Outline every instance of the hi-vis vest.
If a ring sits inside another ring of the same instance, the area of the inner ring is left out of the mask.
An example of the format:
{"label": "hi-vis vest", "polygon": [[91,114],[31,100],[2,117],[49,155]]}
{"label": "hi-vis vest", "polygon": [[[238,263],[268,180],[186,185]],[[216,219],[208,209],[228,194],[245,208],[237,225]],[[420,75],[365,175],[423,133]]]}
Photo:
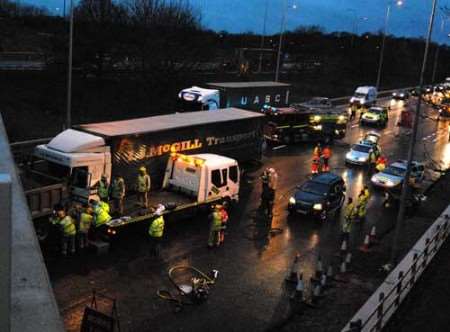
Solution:
{"label": "hi-vis vest", "polygon": [[111,217],[108,212],[99,205],[95,208],[95,227],[98,227],[106,223],[110,220],[111,220]]}
{"label": "hi-vis vest", "polygon": [[345,209],[345,218],[350,219],[355,217],[357,212],[353,203],[349,204],[348,204]]}
{"label": "hi-vis vest", "polygon": [[123,198],[125,195],[125,184],[123,179],[121,178],[119,178],[114,181],[111,188],[111,196],[114,198]]}
{"label": "hi-vis vest", "polygon": [[64,236],[74,236],[76,233],[76,228],[73,220],[70,216],[66,216],[58,223],[61,225]]}
{"label": "hi-vis vest", "polygon": [[163,236],[164,226],[164,221],[163,216],[160,216],[158,217],[151,222],[153,223],[150,224],[148,233],[150,237],[152,237],[159,238]]}
{"label": "hi-vis vest", "polygon": [[92,222],[93,218],[93,216],[87,213],[82,213],[81,216],[80,220],[79,231],[82,233],[86,233],[88,232]]}
{"label": "hi-vis vest", "polygon": [[99,207],[105,211],[109,214],[110,211],[110,207],[108,203],[101,201],[99,202],[98,203]]}
{"label": "hi-vis vest", "polygon": [[222,228],[222,216],[221,212],[217,211],[214,211],[212,215],[212,230],[215,231],[220,231]]}
{"label": "hi-vis vest", "polygon": [[147,174],[143,175],[138,175],[138,178],[137,182],[138,188],[137,188],[139,192],[146,192],[150,191],[151,184],[151,180],[149,175]]}
{"label": "hi-vis vest", "polygon": [[100,198],[108,198],[109,194],[109,189],[107,184],[106,184],[102,181],[100,181],[98,187],[98,194]]}

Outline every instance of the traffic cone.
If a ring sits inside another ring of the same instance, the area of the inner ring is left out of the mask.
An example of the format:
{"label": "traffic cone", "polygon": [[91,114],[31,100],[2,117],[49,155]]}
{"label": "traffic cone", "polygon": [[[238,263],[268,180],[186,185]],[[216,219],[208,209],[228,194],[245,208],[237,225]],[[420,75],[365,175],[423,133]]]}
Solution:
{"label": "traffic cone", "polygon": [[321,288],[320,284],[316,284],[315,286],[311,285],[312,287],[312,295],[311,299],[313,304],[317,304],[320,298],[321,294]]}
{"label": "traffic cone", "polygon": [[295,257],[289,274],[287,278],[286,276],[286,281],[289,282],[297,283],[299,278],[298,277],[298,267],[300,259],[300,255],[298,252]]}
{"label": "traffic cone", "polygon": [[377,226],[373,225],[370,232],[370,244],[373,245],[371,244],[376,244],[378,241],[376,237],[376,227]]}
{"label": "traffic cone", "polygon": [[316,269],[316,278],[319,279],[320,279],[323,273],[323,265],[321,260],[321,256],[319,256],[318,259]]}
{"label": "traffic cone", "polygon": [[342,242],[340,250],[341,256],[341,257],[345,257],[345,255],[347,251],[347,240],[344,239]]}
{"label": "traffic cone", "polygon": [[327,288],[327,276],[324,274],[322,274],[320,281],[321,288],[324,289],[325,289],[326,286]]}
{"label": "traffic cone", "polygon": [[292,294],[291,299],[296,301],[301,302],[303,301],[304,287],[303,276],[301,273],[297,282],[296,288],[293,295]]}
{"label": "traffic cone", "polygon": [[345,261],[346,265],[350,265],[351,264],[352,254],[353,253],[348,252],[345,257]]}
{"label": "traffic cone", "polygon": [[369,250],[370,242],[370,238],[369,234],[366,234],[365,239],[364,237],[364,242],[362,246],[360,246],[359,250],[363,252],[368,252]]}
{"label": "traffic cone", "polygon": [[343,260],[340,267],[340,273],[346,273],[347,271],[346,267],[346,263],[345,260]]}
{"label": "traffic cone", "polygon": [[333,269],[332,265],[329,265],[327,269],[327,274],[326,274],[328,279],[332,279],[333,277]]}

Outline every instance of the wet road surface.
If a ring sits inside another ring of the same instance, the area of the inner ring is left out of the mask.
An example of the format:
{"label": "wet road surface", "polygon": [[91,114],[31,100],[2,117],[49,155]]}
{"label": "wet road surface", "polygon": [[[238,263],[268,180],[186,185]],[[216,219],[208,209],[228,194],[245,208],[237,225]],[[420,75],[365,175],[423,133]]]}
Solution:
{"label": "wet road surface", "polygon": [[[131,229],[116,242],[108,255],[98,256],[92,253],[84,253],[65,259],[46,251],[46,261],[59,305],[63,313],[67,331],[78,331],[83,308],[90,300],[90,292],[94,288],[118,299],[122,331],[131,331],[262,331],[277,326],[280,317],[286,310],[287,291],[284,281],[296,253],[300,253],[300,267],[305,279],[309,279],[314,273],[319,255],[325,266],[337,264],[342,217],[320,223],[300,216],[288,217],[286,206],[297,185],[305,181],[310,172],[312,145],[302,144],[269,151],[263,160],[263,166],[248,172],[242,184],[241,200],[231,213],[224,246],[209,251],[206,247],[209,227],[205,216],[199,216],[167,224],[161,261],[149,258],[145,225]],[[359,127],[357,122],[350,124],[346,139],[335,143],[330,163],[331,171],[342,176],[346,182],[348,196],[356,197],[363,185],[370,183],[366,169],[359,167],[347,168],[344,163],[345,155],[351,144],[357,142],[368,130],[382,133],[380,147],[389,160],[406,159],[410,136],[396,126],[400,112],[405,106],[401,101],[391,107],[389,124],[383,129]],[[207,303],[199,306],[185,306],[182,312],[175,314],[173,304],[155,297],[158,288],[174,289],[167,279],[167,268],[179,264],[190,264],[208,273],[212,269],[220,270],[217,284],[213,286]],[[448,141],[447,123],[424,119],[420,127],[415,159],[427,162],[431,160],[446,166],[450,165],[450,145]],[[353,227],[349,246],[359,246],[372,225],[376,224],[379,237],[393,228],[397,210],[382,208],[382,193],[372,190],[366,221]],[[259,176],[265,167],[275,167],[279,175],[279,187],[276,198],[272,227],[281,229],[280,233],[269,234],[270,226],[257,212],[260,194]],[[423,112],[435,118],[435,112],[424,105]],[[383,99],[382,104],[391,103]],[[412,99],[410,107],[416,103]]]}

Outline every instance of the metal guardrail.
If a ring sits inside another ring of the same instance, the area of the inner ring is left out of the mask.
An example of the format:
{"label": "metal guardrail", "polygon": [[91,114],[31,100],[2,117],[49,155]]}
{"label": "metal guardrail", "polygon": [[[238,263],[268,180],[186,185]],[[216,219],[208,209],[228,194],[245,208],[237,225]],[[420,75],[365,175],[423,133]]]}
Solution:
{"label": "metal guardrail", "polygon": [[406,256],[388,276],[381,285],[344,328],[340,332],[366,332],[381,331],[398,308],[424,271],[449,235],[450,231],[450,204],[441,215],[428,229]]}
{"label": "metal guardrail", "polygon": [[17,165],[21,165],[29,161],[29,157],[31,153],[36,146],[40,144],[45,144],[49,142],[52,138],[39,138],[41,139],[36,139],[24,141],[16,142],[10,144],[10,148],[14,159]]}

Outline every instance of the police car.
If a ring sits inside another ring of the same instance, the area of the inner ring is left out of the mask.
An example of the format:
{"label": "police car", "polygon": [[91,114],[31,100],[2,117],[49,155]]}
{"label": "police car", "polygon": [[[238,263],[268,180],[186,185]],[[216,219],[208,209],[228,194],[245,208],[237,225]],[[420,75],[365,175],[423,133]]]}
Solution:
{"label": "police car", "polygon": [[[406,173],[407,164],[407,160],[399,160],[392,163],[382,171],[372,176],[371,181],[374,186],[388,189],[396,187],[402,184]],[[422,163],[415,161],[412,162],[411,174],[410,176],[417,182],[423,181],[425,167]]]}
{"label": "police car", "polygon": [[365,125],[369,125],[386,126],[386,125],[388,121],[388,109],[385,107],[375,106],[377,107],[372,107],[362,115],[360,122],[360,124]]}
{"label": "police car", "polygon": [[369,158],[372,153],[375,154],[375,160],[382,154],[377,144],[370,141],[363,140],[358,143],[351,146],[350,151],[346,154],[345,161],[348,164],[361,165],[365,165],[369,164]]}

